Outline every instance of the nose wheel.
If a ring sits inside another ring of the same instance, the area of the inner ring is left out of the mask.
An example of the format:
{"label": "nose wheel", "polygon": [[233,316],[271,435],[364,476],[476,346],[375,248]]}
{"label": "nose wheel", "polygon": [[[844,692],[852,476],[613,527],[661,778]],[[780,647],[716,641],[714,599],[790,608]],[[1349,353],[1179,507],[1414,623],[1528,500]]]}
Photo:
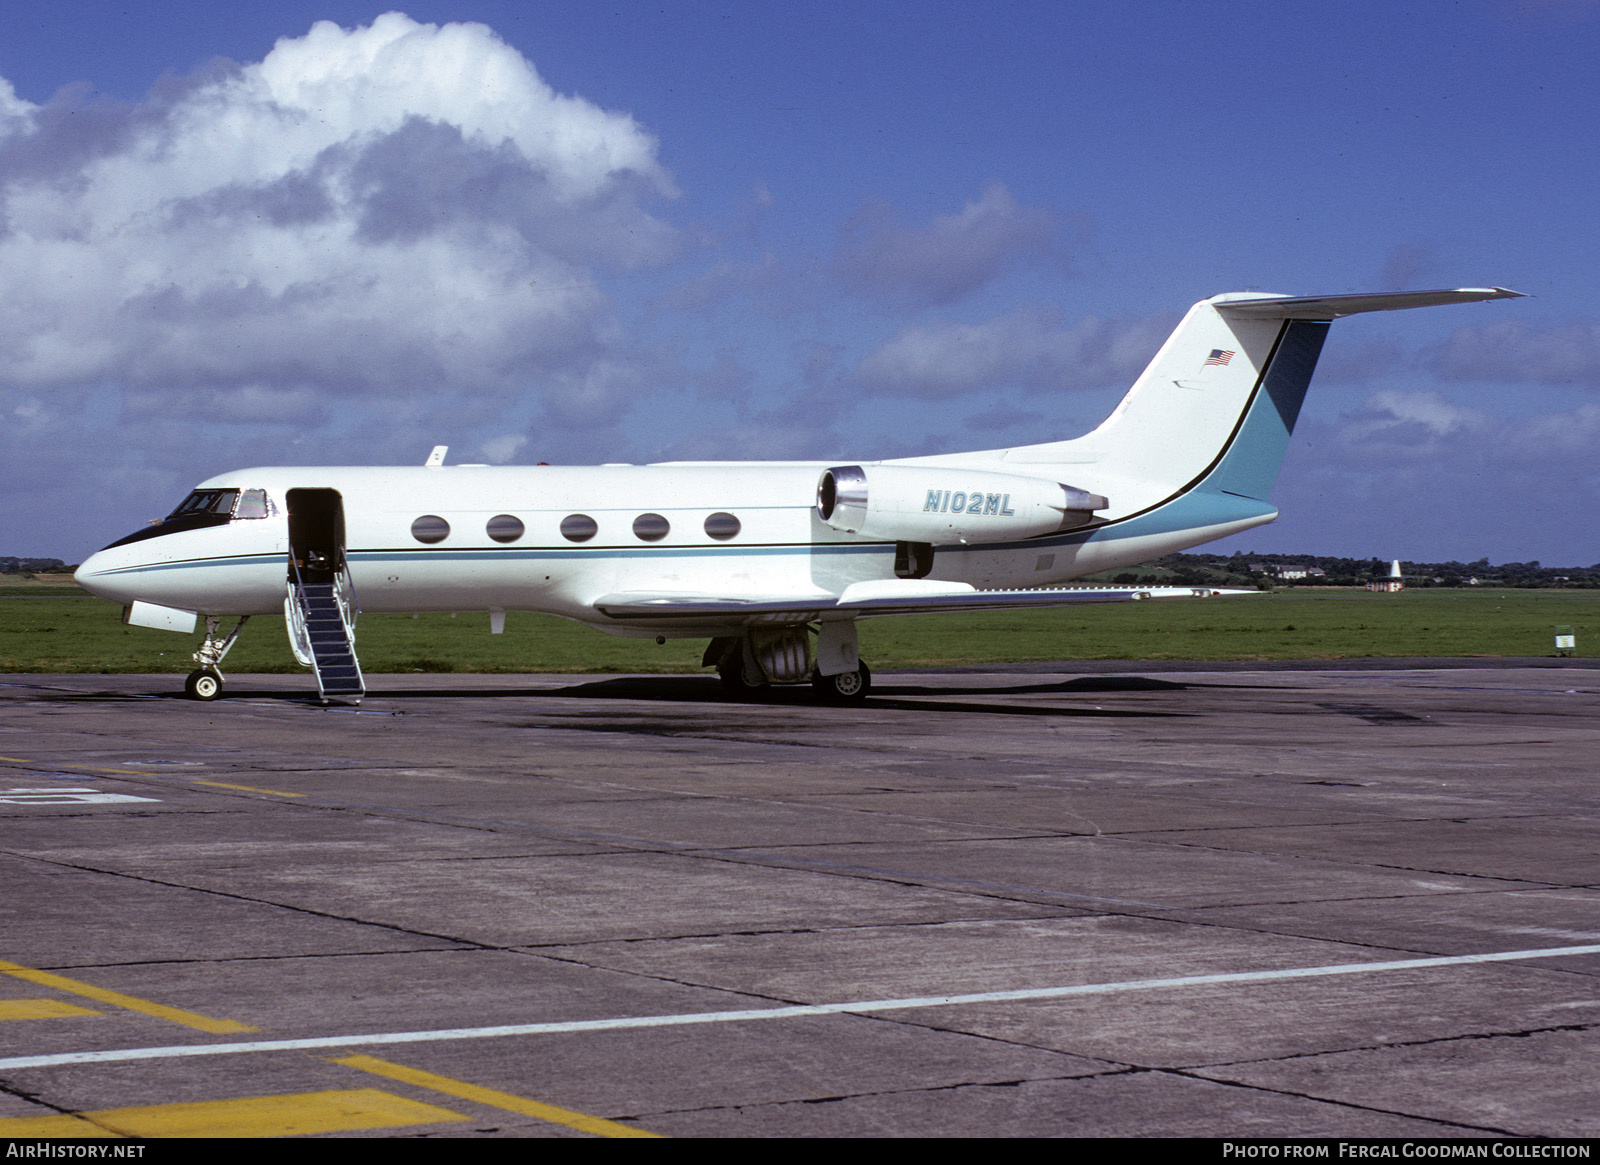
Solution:
{"label": "nose wheel", "polygon": [[215,700],[220,694],[223,686],[223,677],[213,668],[203,668],[189,674],[185,682],[185,692],[191,698],[203,701]]}

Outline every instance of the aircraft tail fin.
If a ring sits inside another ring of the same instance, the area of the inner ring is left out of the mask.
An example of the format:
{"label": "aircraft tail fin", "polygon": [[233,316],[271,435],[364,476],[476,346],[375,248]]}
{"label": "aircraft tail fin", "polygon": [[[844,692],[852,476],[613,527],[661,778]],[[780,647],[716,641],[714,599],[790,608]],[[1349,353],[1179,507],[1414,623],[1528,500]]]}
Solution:
{"label": "aircraft tail fin", "polygon": [[1496,287],[1448,290],[1305,297],[1245,293],[1214,296],[1193,306],[1108,419],[1084,438],[1009,450],[1003,460],[1015,464],[1082,465],[1073,481],[1113,500],[1112,520],[1140,513],[1196,489],[1260,503],[1253,509],[1266,521],[1273,514],[1268,500],[1332,319],[1356,313],[1513,297],[1520,294]]}

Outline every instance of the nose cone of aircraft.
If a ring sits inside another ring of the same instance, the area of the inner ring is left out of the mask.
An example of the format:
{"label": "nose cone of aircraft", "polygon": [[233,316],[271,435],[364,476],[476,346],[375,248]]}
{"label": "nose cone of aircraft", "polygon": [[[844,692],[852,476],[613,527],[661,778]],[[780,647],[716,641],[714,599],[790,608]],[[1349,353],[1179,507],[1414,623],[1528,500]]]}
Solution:
{"label": "nose cone of aircraft", "polygon": [[89,556],[76,570],[74,576],[76,583],[92,594],[100,595],[98,587],[105,566],[102,553],[96,553]]}
{"label": "nose cone of aircraft", "polygon": [[124,571],[128,565],[127,554],[114,547],[90,555],[76,570],[74,577],[77,584],[97,597],[127,603],[138,597],[131,593],[130,584],[131,576]]}

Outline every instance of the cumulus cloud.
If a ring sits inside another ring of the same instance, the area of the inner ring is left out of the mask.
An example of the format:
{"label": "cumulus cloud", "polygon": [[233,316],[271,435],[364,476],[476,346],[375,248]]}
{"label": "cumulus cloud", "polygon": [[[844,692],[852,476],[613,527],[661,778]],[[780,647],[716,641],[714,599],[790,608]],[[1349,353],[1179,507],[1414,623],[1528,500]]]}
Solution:
{"label": "cumulus cloud", "polygon": [[835,272],[853,290],[913,307],[948,304],[986,284],[1013,267],[1041,261],[1060,261],[1054,246],[1059,227],[1056,216],[1042,208],[1021,206],[1001,183],[988,184],[978,201],[968,202],[959,214],[934,217],[928,227],[909,227],[884,208],[874,208],[859,215],[844,231],[834,260]]}
{"label": "cumulus cloud", "polygon": [[1301,424],[1273,499],[1285,516],[1269,535],[1250,535],[1255,546],[1366,556],[1469,561],[1488,553],[1499,559],[1534,558],[1571,563],[1592,561],[1586,550],[1600,535],[1600,477],[1592,452],[1600,443],[1600,403],[1512,420],[1456,403],[1437,391],[1377,392],[1340,417]]}
{"label": "cumulus cloud", "polygon": [[761,300],[782,315],[796,278],[772,252],[763,252],[758,259],[743,261],[725,261],[658,296],[653,305],[662,310],[690,312],[701,311],[729,301]]}
{"label": "cumulus cloud", "polygon": [[947,322],[906,328],[862,361],[855,371],[854,382],[871,391],[933,399],[948,399],[976,389],[1010,387],[1038,390],[1103,387],[1109,384],[1130,384],[1158,349],[1177,321],[1172,315],[1141,319],[1103,319],[1091,316],[1067,325],[1054,309],[1022,308],[977,324]]}
{"label": "cumulus cloud", "polygon": [[1461,327],[1426,355],[1426,363],[1438,376],[1461,380],[1491,380],[1600,386],[1600,320],[1577,320],[1550,328],[1535,329],[1520,321],[1502,321],[1487,325]]}
{"label": "cumulus cloud", "polygon": [[484,441],[481,445],[482,453],[491,464],[501,464],[509,461],[528,443],[528,437],[520,434],[503,434]]}
{"label": "cumulus cloud", "polygon": [[1448,446],[1477,438],[1497,424],[1494,418],[1480,411],[1452,403],[1439,392],[1386,390],[1370,396],[1360,410],[1344,418],[1335,437],[1347,465],[1375,465],[1436,459]]}
{"label": "cumulus cloud", "polygon": [[1556,482],[1558,492],[1580,478],[1600,485],[1600,470],[1594,465],[1593,450],[1600,445],[1600,403],[1512,420],[1453,402],[1436,390],[1400,391],[1378,392],[1334,423],[1323,423],[1311,436],[1335,472],[1371,472],[1446,480],[1459,476],[1529,483],[1532,494],[1548,495]]}
{"label": "cumulus cloud", "polygon": [[675,194],[652,139],[629,117],[553,91],[526,60],[481,24],[429,25],[393,12],[352,31],[323,21],[249,66],[222,62],[195,76],[164,83],[141,104],[98,104],[72,90],[39,107],[0,87],[0,296],[0,387],[67,390],[111,378],[144,392],[227,393],[247,413],[278,396],[292,409],[310,392],[379,400],[456,389],[510,392],[556,369],[587,380],[590,392],[619,378],[584,371],[608,357],[600,323],[608,310],[593,277],[597,270],[661,262],[676,247],[675,233],[646,210],[650,200]]}

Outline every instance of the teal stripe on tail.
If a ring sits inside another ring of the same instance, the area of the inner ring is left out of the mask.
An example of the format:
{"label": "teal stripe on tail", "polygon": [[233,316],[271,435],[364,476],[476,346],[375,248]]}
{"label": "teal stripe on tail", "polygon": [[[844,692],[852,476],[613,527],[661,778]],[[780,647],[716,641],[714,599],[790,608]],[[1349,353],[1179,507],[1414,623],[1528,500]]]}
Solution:
{"label": "teal stripe on tail", "polygon": [[1198,485],[1199,489],[1268,501],[1329,328],[1326,320],[1288,320],[1255,396],[1220,460]]}

